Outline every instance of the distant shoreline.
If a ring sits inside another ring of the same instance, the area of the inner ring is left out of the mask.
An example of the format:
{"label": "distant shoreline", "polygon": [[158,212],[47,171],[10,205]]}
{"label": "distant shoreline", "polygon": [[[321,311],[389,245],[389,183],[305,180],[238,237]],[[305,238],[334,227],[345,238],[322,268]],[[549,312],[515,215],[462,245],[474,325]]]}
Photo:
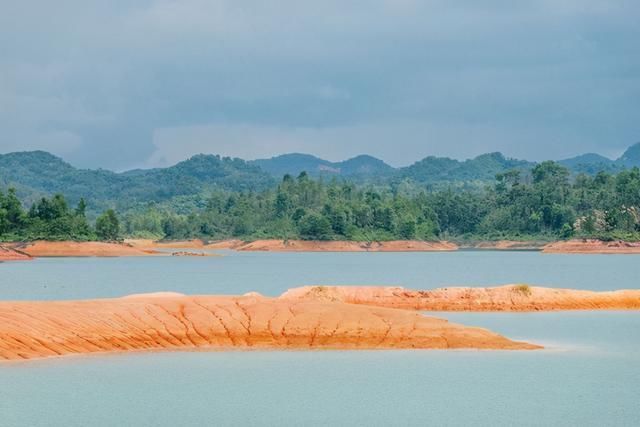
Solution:
{"label": "distant shoreline", "polygon": [[[128,239],[122,242],[98,242],[52,241],[18,242],[0,243],[0,261],[13,261],[44,257],[119,257],[142,256],[203,256],[203,251],[230,250],[246,252],[452,252],[462,250],[535,251],[548,254],[640,254],[640,242],[612,241],[608,242],[595,239],[578,239],[551,242],[535,241],[482,241],[457,244],[449,241],[426,241],[404,240],[373,242],[290,240],[267,239],[251,241],[245,241],[234,239],[206,242],[200,239],[177,241],[155,241],[148,239]],[[180,250],[170,253],[169,249]],[[194,250],[199,252],[190,252],[184,250]]]}
{"label": "distant shoreline", "polygon": [[198,249],[224,249],[242,251],[284,252],[448,252],[462,250],[536,251],[544,253],[605,254],[640,254],[640,242],[629,242],[618,240],[608,242],[596,239],[575,239],[563,241],[520,241],[508,240],[465,242],[400,240],[375,242],[292,240],[269,239],[250,241],[245,241],[234,239],[206,242],[200,239],[177,241],[167,241],[137,240],[133,239],[124,241],[133,246],[150,250],[162,248]]}

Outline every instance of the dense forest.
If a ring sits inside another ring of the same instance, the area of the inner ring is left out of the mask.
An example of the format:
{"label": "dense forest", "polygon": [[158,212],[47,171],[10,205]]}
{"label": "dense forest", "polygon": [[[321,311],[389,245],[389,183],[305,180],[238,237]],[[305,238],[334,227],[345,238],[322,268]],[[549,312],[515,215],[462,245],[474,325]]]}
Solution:
{"label": "dense forest", "polygon": [[26,212],[16,194],[16,190],[12,188],[5,194],[0,191],[0,241],[48,240],[78,240],[82,241],[95,240],[117,240],[120,236],[120,224],[116,214],[112,209],[106,211],[96,219],[95,226],[90,226],[86,216],[86,204],[83,198],[74,209],[69,207],[63,195],[58,194],[51,198],[42,198],[32,205]]}
{"label": "dense forest", "polygon": [[431,190],[405,182],[390,186],[357,185],[343,180],[322,181],[302,172],[296,177],[287,174],[276,187],[258,191],[236,191],[214,190],[203,196],[175,197],[163,203],[142,203],[118,214],[108,209],[92,225],[85,215],[87,205],[82,198],[75,208],[70,208],[62,195],[39,199],[26,210],[12,189],[0,196],[0,238],[4,240],[57,239],[91,240],[96,239],[113,240],[124,236],[164,239],[202,238],[212,240],[228,238],[254,239],[262,238],[377,241],[399,239],[435,240],[547,239],[586,237],[640,239],[640,169],[634,168],[613,174],[602,171],[593,176],[585,174],[572,176],[566,167],[548,160],[525,172],[515,169],[497,174],[493,183],[482,188],[462,189],[453,186]]}
{"label": "dense forest", "polygon": [[[45,197],[60,193],[64,194],[69,204],[76,205],[82,197],[87,203],[87,217],[93,220],[106,209],[113,208],[123,213],[146,203],[172,203],[179,199],[191,199],[218,192],[261,192],[275,189],[285,174],[296,177],[304,171],[313,179],[323,179],[326,183],[335,180],[355,184],[360,188],[371,187],[382,192],[413,186],[418,192],[423,190],[429,192],[452,189],[477,192],[493,182],[496,175],[518,169],[526,181],[536,163],[530,161],[507,158],[501,153],[487,153],[465,160],[430,156],[403,167],[395,168],[372,156],[362,155],[340,162],[331,162],[311,155],[291,153],[267,159],[249,161],[240,159],[200,154],[168,167],[151,169],[139,169],[117,172],[100,169],[80,169],[49,153],[40,151],[0,154],[0,189],[16,188],[17,195],[27,207]],[[615,161],[591,152],[557,162],[569,169],[572,177],[584,173],[594,176],[599,170],[614,174],[640,165],[640,142],[628,148],[620,158]]]}

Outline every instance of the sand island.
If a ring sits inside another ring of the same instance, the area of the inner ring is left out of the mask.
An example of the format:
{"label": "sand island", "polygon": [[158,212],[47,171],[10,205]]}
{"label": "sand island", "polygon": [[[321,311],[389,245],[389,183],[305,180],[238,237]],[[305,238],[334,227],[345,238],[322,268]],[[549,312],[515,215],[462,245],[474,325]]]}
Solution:
{"label": "sand island", "polygon": [[246,296],[188,296],[172,293],[159,293],[112,299],[50,302],[0,302],[0,359],[15,360],[79,354],[150,350],[179,350],[282,349],[300,350],[323,349],[468,349],[529,350],[542,348],[536,345],[514,341],[484,329],[459,325],[411,311],[330,301],[297,301],[286,298],[267,298],[253,294]]}

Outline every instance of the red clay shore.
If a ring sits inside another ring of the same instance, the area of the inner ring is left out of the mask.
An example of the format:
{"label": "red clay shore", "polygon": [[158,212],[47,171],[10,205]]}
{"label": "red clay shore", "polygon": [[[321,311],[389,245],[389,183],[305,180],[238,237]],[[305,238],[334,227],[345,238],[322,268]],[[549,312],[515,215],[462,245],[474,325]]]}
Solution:
{"label": "red clay shore", "polygon": [[158,293],[113,299],[51,302],[0,302],[0,359],[15,360],[79,354],[146,350],[313,349],[478,349],[524,350],[542,348],[535,345],[513,341],[484,329],[452,324],[445,320],[425,316],[411,311],[327,301],[303,301],[255,296],[187,296],[171,293]]}
{"label": "red clay shore", "polygon": [[0,261],[15,261],[30,260],[33,258],[26,254],[16,250],[2,246],[0,246]]}
{"label": "red clay shore", "polygon": [[544,246],[542,250],[543,253],[556,253],[579,254],[640,254],[640,242],[613,241],[609,242],[593,239],[581,239],[583,240],[574,239],[574,240],[554,242]]}
{"label": "red clay shore", "polygon": [[34,241],[36,242],[14,244],[14,248],[32,257],[108,257],[139,256],[160,255],[161,253],[151,249],[147,249],[137,248],[125,243],[93,242],[51,241]]}
{"label": "red clay shore", "polygon": [[297,252],[422,252],[455,251],[461,249],[478,249],[511,251],[526,250],[540,250],[545,253],[583,253],[606,254],[627,254],[640,253],[640,242],[625,242],[621,241],[607,242],[592,239],[561,241],[547,243],[540,241],[513,241],[509,240],[491,241],[484,241],[458,244],[446,241],[414,241],[410,240],[377,242],[331,241],[282,240],[270,239],[247,242],[236,239],[208,242],[197,239],[186,241],[176,241],[128,240],[124,242],[136,247],[150,250],[162,248],[201,249],[226,249],[240,251]]}
{"label": "red clay shore", "polygon": [[127,240],[126,242],[136,247],[150,249],[161,248],[210,249],[230,249],[238,251],[296,252],[400,252],[423,251],[453,251],[458,249],[457,245],[444,241],[434,241],[436,242],[406,240],[402,241],[368,242],[342,241],[318,241],[269,239],[246,242],[236,239],[205,243],[199,239],[188,241],[166,242],[155,242],[151,240]]}
{"label": "red clay shore", "polygon": [[[123,243],[55,241],[40,241],[28,243],[12,243],[4,244],[3,250],[0,254],[0,259],[8,260],[10,251],[12,259],[26,259],[14,254],[15,250],[31,257],[103,257],[171,255],[158,249],[185,249],[208,250],[226,249],[240,251],[293,252],[430,252],[453,251],[460,249],[457,244],[445,241],[397,241],[375,242],[279,240],[261,240],[246,242],[237,239],[209,242],[205,242],[199,239],[183,241],[158,241],[139,239],[130,239]],[[544,245],[538,242],[501,241],[472,243],[461,247],[466,248],[496,250],[540,250],[544,253],[599,254],[640,254],[640,242],[605,242],[597,240],[571,240],[551,243]],[[177,255],[201,255],[196,253],[182,252]]]}
{"label": "red clay shore", "polygon": [[448,251],[458,250],[458,248],[455,244],[447,242],[403,241],[367,242],[341,241],[331,241],[275,240],[257,240],[235,248],[240,251],[258,251],[281,252],[395,252]]}
{"label": "red clay shore", "polygon": [[429,290],[412,290],[399,287],[337,286],[310,286],[290,289],[279,298],[297,301],[314,300],[312,301],[332,301],[373,306],[430,311],[467,311],[471,312],[508,311],[520,312],[566,310],[640,310],[640,290],[623,290],[604,292],[536,287],[525,285],[508,285],[500,287],[484,288],[455,287]]}

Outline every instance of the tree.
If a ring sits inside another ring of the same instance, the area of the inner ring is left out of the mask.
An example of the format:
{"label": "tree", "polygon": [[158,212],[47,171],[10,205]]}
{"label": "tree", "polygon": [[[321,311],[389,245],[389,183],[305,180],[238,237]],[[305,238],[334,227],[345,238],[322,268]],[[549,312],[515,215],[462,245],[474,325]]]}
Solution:
{"label": "tree", "polygon": [[6,219],[9,225],[15,228],[19,228],[24,224],[25,216],[20,200],[17,197],[15,188],[9,188],[7,195],[4,198],[3,207],[6,212]]}
{"label": "tree", "polygon": [[98,237],[102,240],[117,240],[119,236],[119,221],[115,212],[113,209],[109,209],[98,217],[96,221],[96,233]]}
{"label": "tree", "polygon": [[405,216],[400,222],[398,226],[398,236],[402,239],[409,240],[415,238],[416,234],[416,219],[410,216]]}
{"label": "tree", "polygon": [[86,206],[87,208],[86,202],[84,198],[80,198],[80,199],[76,208],[75,212],[76,216],[81,217],[85,217],[86,215]]}
{"label": "tree", "polygon": [[299,228],[301,236],[306,239],[313,240],[325,240],[330,238],[331,234],[331,224],[327,218],[317,213],[312,213],[303,217],[300,222]]}

